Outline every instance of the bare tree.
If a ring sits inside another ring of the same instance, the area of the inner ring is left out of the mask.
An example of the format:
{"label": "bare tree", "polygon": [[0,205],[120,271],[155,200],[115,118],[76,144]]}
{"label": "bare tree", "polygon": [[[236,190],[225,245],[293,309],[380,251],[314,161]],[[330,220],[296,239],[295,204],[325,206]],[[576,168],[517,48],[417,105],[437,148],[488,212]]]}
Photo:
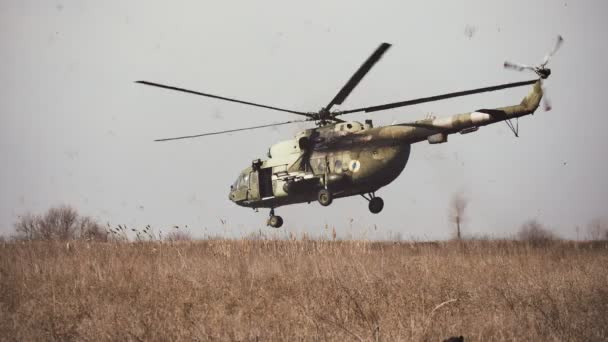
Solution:
{"label": "bare tree", "polygon": [[38,233],[38,229],[37,222],[40,219],[30,213],[20,216],[18,221],[14,224],[17,239],[31,240],[35,239]]}
{"label": "bare tree", "polygon": [[74,239],[77,233],[76,228],[78,217],[76,210],[68,206],[50,208],[44,216],[39,220],[39,224],[43,239],[47,240],[50,239],[65,240]]}
{"label": "bare tree", "polygon": [[454,223],[456,227],[456,237],[459,241],[461,238],[461,226],[464,220],[464,215],[468,202],[464,195],[460,193],[456,193],[452,198],[450,208],[450,216],[449,214],[450,221]]}
{"label": "bare tree", "polygon": [[89,217],[80,217],[74,208],[67,206],[50,208],[43,216],[34,215],[29,213],[21,217],[14,225],[16,236],[17,239],[28,240],[71,240],[76,239],[99,240],[107,241],[107,232],[99,224]]}
{"label": "bare tree", "polygon": [[533,219],[528,221],[522,225],[517,235],[518,239],[520,240],[529,242],[533,244],[541,244],[549,242],[557,239],[556,235],[536,220]]}
{"label": "bare tree", "polygon": [[165,237],[165,240],[168,241],[174,242],[181,241],[191,241],[192,239],[190,232],[182,230],[179,230],[168,233]]}
{"label": "bare tree", "polygon": [[78,236],[80,239],[100,241],[107,241],[108,239],[109,232],[99,224],[90,217],[86,216],[80,218],[78,222]]}
{"label": "bare tree", "polygon": [[588,235],[591,240],[599,240],[608,238],[608,222],[601,218],[596,218],[590,222],[587,227]]}

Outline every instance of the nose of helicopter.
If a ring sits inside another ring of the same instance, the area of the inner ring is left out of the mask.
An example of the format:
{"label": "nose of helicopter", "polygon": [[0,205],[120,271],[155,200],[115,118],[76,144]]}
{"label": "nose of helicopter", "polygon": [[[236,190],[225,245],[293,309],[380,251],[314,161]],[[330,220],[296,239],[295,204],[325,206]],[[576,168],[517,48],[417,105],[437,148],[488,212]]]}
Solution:
{"label": "nose of helicopter", "polygon": [[230,188],[229,192],[228,197],[229,200],[234,202],[234,196],[235,198],[234,192],[234,188],[232,184],[230,187]]}
{"label": "nose of helicopter", "polygon": [[230,190],[228,194],[228,199],[234,203],[240,206],[244,206],[243,204],[244,198],[241,198],[239,191],[238,191],[231,184]]}

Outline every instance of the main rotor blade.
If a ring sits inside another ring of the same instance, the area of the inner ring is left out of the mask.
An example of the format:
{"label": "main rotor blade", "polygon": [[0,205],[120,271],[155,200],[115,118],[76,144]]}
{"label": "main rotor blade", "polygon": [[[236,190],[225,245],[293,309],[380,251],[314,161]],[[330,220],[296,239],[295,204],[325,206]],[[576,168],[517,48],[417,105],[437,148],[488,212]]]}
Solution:
{"label": "main rotor blade", "polygon": [[342,104],[347,97],[374,65],[391,46],[391,44],[387,43],[382,43],[375,51],[360,67],[351,77],[334,98],[325,108],[329,111],[332,106],[337,104],[338,105]]}
{"label": "main rotor blade", "polygon": [[494,91],[522,86],[531,85],[537,82],[537,79],[527,81],[511,83],[463,91],[450,93],[434,96],[398,102],[375,106],[361,108],[343,111],[334,112],[334,115],[338,115],[349,114],[359,112],[372,112],[386,110],[406,106],[429,102],[437,101],[445,99],[470,95],[486,92]]}
{"label": "main rotor blade", "polygon": [[516,71],[530,70],[534,71],[534,68],[535,67],[522,64],[514,63],[507,61],[505,61],[504,64],[504,68],[518,70]]}
{"label": "main rotor blade", "polygon": [[549,53],[544,59],[542,64],[544,67],[548,63],[550,59],[558,50],[561,46],[563,42],[563,37],[560,35],[558,35],[556,42],[553,48]]}
{"label": "main rotor blade", "polygon": [[303,115],[309,117],[313,116],[309,113],[284,109],[276,107],[259,104],[230,98],[220,96],[186,89],[172,86],[165,85],[157,83],[145,81],[136,81],[136,83],[157,87],[163,88],[176,91],[198,95],[214,98],[222,100],[244,104],[259,107],[290,113],[299,115]]}
{"label": "main rotor blade", "polygon": [[262,128],[276,126],[284,125],[294,123],[307,122],[312,120],[294,120],[290,121],[257,126],[243,128],[227,130],[222,131],[205,133],[201,134],[185,136],[159,139],[153,140],[157,142],[165,141],[185,139],[192,138],[228,133],[240,131],[257,129]]}

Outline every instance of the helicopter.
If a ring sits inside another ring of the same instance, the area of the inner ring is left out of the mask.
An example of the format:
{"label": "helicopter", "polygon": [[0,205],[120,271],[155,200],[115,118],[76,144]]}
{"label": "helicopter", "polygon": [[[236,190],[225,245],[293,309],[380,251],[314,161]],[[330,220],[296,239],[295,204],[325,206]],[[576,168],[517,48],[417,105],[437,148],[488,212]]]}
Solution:
{"label": "helicopter", "polygon": [[[278,228],[283,225],[283,218],[275,214],[275,209],[289,204],[318,202],[321,206],[330,206],[334,199],[359,195],[368,201],[369,212],[379,214],[384,206],[384,200],[375,193],[396,179],[404,169],[409,159],[412,144],[425,141],[431,144],[447,143],[449,134],[468,134],[477,131],[480,127],[504,121],[517,137],[519,125],[511,121],[523,116],[533,114],[539,106],[543,93],[542,82],[550,76],[551,70],[547,68],[548,62],[562,44],[563,38],[558,36],[556,44],[540,65],[534,66],[505,62],[503,67],[520,71],[531,70],[539,77],[526,81],[509,83],[410,100],[347,110],[331,110],[334,106],[341,105],[353,90],[390,47],[390,43],[382,43],[357,70],[329,103],[316,112],[303,112],[215,95],[149,81],[135,81],[140,84],[278,111],[299,115],[302,119],[193,135],[159,139],[154,141],[173,141],[304,122],[314,122],[316,126],[297,133],[293,138],[273,144],[268,151],[266,159],[257,158],[247,167],[240,172],[236,180],[230,187],[228,199],[238,205],[255,209],[264,208],[270,209],[267,226]],[[342,120],[341,116],[354,113],[369,113],[423,103],[522,86],[532,86],[531,92],[518,104],[501,108],[485,109],[439,118],[432,116],[417,121],[374,127],[372,120],[367,119],[363,122]],[[551,110],[548,100],[544,96],[545,110]]]}

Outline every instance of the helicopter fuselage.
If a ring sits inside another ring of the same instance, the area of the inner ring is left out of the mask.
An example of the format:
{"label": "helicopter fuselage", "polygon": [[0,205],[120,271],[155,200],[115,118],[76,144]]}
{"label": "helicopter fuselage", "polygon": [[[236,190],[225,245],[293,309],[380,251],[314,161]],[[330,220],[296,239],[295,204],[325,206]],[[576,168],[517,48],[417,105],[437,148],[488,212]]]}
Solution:
{"label": "helicopter fuselage", "polygon": [[[373,192],[397,178],[404,168],[409,157],[410,144],[403,136],[408,127],[388,127],[374,128],[355,122],[328,125],[303,132],[292,139],[273,145],[269,151],[270,158],[256,163],[241,172],[240,176],[231,188],[230,199],[241,206],[257,208],[275,208],[283,205],[306,202],[316,200],[318,190],[325,188],[330,190],[334,198]],[[397,131],[403,131],[396,135]]]}
{"label": "helicopter fuselage", "polygon": [[371,194],[395,180],[404,169],[408,161],[412,144],[425,140],[432,144],[447,142],[447,135],[455,133],[464,134],[474,132],[481,126],[519,117],[533,113],[537,108],[542,95],[540,82],[534,85],[531,93],[518,105],[493,109],[486,109],[440,118],[429,118],[412,122],[374,128],[371,123],[347,122],[334,123],[301,132],[292,139],[275,144],[270,149],[266,160],[254,160],[250,166],[242,171],[230,190],[229,199],[239,205],[254,208],[276,208],[284,205],[316,201],[320,190],[325,189],[330,192],[333,198],[337,198],[361,194]]}

